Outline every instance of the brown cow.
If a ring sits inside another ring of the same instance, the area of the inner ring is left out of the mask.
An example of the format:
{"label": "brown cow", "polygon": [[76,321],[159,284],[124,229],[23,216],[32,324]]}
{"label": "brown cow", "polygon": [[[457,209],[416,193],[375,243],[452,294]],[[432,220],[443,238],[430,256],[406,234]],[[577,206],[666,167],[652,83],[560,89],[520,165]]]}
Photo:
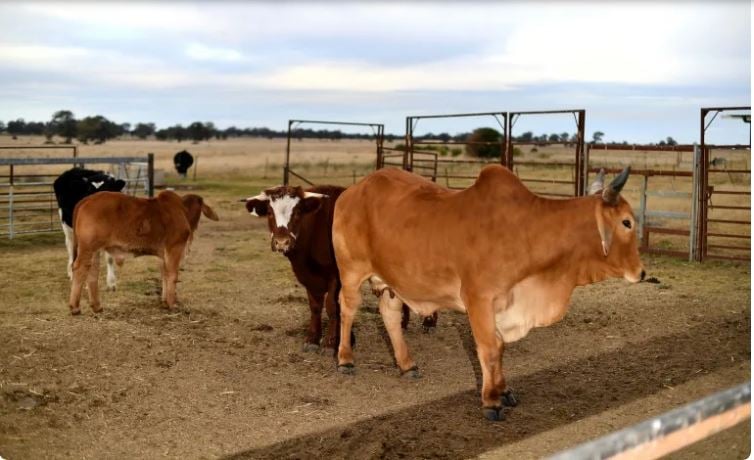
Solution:
{"label": "brown cow", "polygon": [[[573,288],[613,277],[623,277],[634,284],[645,276],[639,256],[631,207],[619,194],[628,177],[628,168],[597,195],[561,200],[543,198],[532,193],[507,169],[496,164],[484,167],[474,185],[462,191],[451,191],[416,175],[396,169],[386,169],[375,172],[344,192],[336,204],[333,228],[333,242],[341,279],[341,338],[350,334],[355,313],[361,301],[360,288],[362,282],[376,275],[390,287],[397,297],[382,296],[380,310],[394,349],[396,362],[403,373],[415,370],[416,366],[409,353],[400,328],[400,306],[403,301],[425,317],[440,308],[451,308],[468,313],[483,376],[482,399],[483,413],[490,421],[503,418],[502,404],[516,405],[516,399],[506,384],[502,368],[503,345],[524,337],[532,327],[546,326],[559,320],[565,315]],[[340,340],[337,369],[345,373],[353,373],[353,354],[349,342]]]}
{"label": "brown cow", "polygon": [[99,192],[79,201],[74,211],[74,253],[73,278],[69,303],[71,314],[80,314],[79,304],[83,282],[87,281],[90,302],[93,312],[101,311],[98,293],[99,251],[104,250],[112,254],[120,264],[126,254],[143,255],[154,255],[160,258],[160,266],[162,277],[162,298],[168,308],[172,308],[176,301],[175,291],[179,267],[198,224],[200,213],[213,220],[219,220],[214,211],[197,195],[188,195],[183,198],[171,191],[163,191],[155,198],[138,198],[115,192]]}
{"label": "brown cow", "polygon": [[329,320],[327,333],[323,342],[323,347],[335,349],[337,345],[339,324],[337,298],[340,287],[337,268],[332,246],[331,234],[334,204],[345,188],[335,186],[318,186],[304,190],[299,186],[280,186],[266,189],[258,195],[244,200],[247,210],[254,216],[267,217],[271,240],[271,251],[283,253],[289,260],[296,279],[304,286],[307,292],[311,315],[306,341],[304,347],[306,351],[318,351],[322,332],[322,308],[325,306]]}

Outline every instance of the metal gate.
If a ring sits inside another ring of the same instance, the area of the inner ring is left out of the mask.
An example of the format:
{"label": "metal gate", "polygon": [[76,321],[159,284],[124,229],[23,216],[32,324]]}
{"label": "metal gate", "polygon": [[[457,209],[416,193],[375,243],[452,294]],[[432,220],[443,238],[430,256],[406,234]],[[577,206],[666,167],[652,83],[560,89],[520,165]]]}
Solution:
{"label": "metal gate", "polygon": [[[303,173],[294,171],[291,165],[291,141],[295,130],[302,124],[328,125],[347,126],[354,126],[367,127],[371,128],[374,136],[376,158],[375,165],[378,170],[382,166],[383,160],[384,128],[384,124],[374,123],[348,122],[332,121],[310,120],[295,120],[291,119],[288,123],[286,150],[283,178],[283,185],[289,185],[291,176],[295,177],[309,185],[315,185],[314,179],[305,177]],[[352,175],[354,183],[356,180],[356,172],[354,171]]]}
{"label": "metal gate", "polygon": [[[702,173],[698,184],[697,195],[699,210],[698,233],[694,260],[702,261],[708,259],[750,260],[751,255],[751,169],[751,141],[746,145],[737,144],[713,145],[706,143],[706,131],[719,114],[734,111],[750,111],[751,106],[732,107],[701,108],[700,121],[700,140]],[[750,125],[750,114],[734,115]],[[711,120],[707,121],[708,114],[712,114]]]}
{"label": "metal gate", "polygon": [[0,167],[7,167],[7,173],[0,175],[0,210],[0,236],[6,236],[11,239],[20,234],[38,233],[56,231],[60,229],[60,220],[57,203],[53,188],[53,182],[62,172],[71,166],[98,165],[109,165],[114,176],[126,181],[125,194],[154,196],[154,157],[151,153],[143,157],[80,157],[58,158],[0,158]]}
{"label": "metal gate", "polygon": [[[456,189],[466,188],[477,178],[481,168],[488,164],[502,164],[510,169],[534,192],[540,195],[562,197],[577,196],[583,193],[582,184],[586,169],[584,159],[584,142],[585,110],[554,110],[548,111],[490,112],[407,116],[406,121],[406,130],[403,163],[403,168],[438,182],[445,182],[446,187]],[[492,117],[501,128],[502,136],[499,142],[480,142],[456,139],[443,141],[424,139],[414,133],[419,120],[431,119],[462,118],[460,117]],[[516,120],[523,116],[552,114],[573,114],[576,124],[576,139],[558,142],[514,142],[512,133]],[[500,154],[498,158],[482,159],[466,159],[438,158],[447,155],[447,146],[459,145],[464,146],[473,145],[499,146]],[[534,153],[517,155],[525,144],[532,146],[529,152],[536,152],[538,147],[560,145],[574,147],[573,162],[566,160],[544,161],[528,158]]]}

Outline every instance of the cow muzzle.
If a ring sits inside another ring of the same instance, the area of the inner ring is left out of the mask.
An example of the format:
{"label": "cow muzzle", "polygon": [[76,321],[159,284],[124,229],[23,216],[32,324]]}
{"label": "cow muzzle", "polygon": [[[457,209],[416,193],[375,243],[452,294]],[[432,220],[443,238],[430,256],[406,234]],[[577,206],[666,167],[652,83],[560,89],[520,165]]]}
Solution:
{"label": "cow muzzle", "polygon": [[296,238],[293,233],[289,232],[287,228],[281,227],[271,234],[271,248],[273,252],[287,253],[292,250],[295,244]]}

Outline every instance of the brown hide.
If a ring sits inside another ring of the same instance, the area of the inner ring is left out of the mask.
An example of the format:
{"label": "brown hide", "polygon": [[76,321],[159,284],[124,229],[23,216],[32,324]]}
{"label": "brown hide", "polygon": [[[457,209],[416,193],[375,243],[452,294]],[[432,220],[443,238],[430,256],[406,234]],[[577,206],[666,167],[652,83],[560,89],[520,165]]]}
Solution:
{"label": "brown hide", "polygon": [[[614,204],[606,203],[600,195],[556,201],[534,195],[505,167],[494,165],[484,168],[474,185],[463,191],[449,190],[416,175],[395,169],[386,169],[375,172],[344,192],[336,205],[333,229],[334,248],[342,282],[341,303],[341,336],[349,333],[354,313],[360,302],[359,285],[370,276],[379,276],[399,298],[381,312],[393,344],[398,364],[403,372],[415,367],[403,340],[394,311],[401,300],[424,316],[443,307],[468,312],[476,341],[484,378],[482,398],[488,418],[500,418],[500,397],[511,397],[502,374],[501,359],[504,342],[522,338],[531,327],[544,326],[563,318],[573,287],[613,277],[623,277],[633,282],[638,281],[643,273],[634,230],[624,226],[623,221],[633,224],[633,214],[627,202],[618,196]],[[341,339],[338,364],[345,370],[353,367],[352,349]],[[612,235],[608,255],[604,256],[598,223]]]}
{"label": "brown hide", "polygon": [[[326,308],[329,318],[328,331],[322,345],[327,348],[335,348],[337,344],[339,326],[336,300],[339,288],[338,271],[333,251],[331,239],[332,222],[335,202],[343,191],[343,187],[323,185],[313,187],[305,190],[300,187],[282,186],[268,189],[263,193],[267,198],[246,200],[246,208],[250,213],[267,218],[273,251],[275,251],[275,238],[289,238],[290,249],[283,253],[289,260],[296,278],[307,291],[311,315],[306,342],[306,348],[318,347],[322,334],[321,317],[322,307]],[[282,227],[275,221],[270,202],[284,196],[297,197],[301,200],[293,210],[288,226]],[[306,192],[326,195],[322,197],[304,198]],[[291,233],[296,237],[290,238]]]}
{"label": "brown hide", "polygon": [[[155,198],[145,199],[112,192],[101,192],[90,196],[79,202],[74,211],[74,226],[75,248],[74,274],[71,291],[70,306],[72,314],[78,314],[81,290],[84,280],[88,283],[90,303],[94,311],[101,310],[98,296],[97,277],[99,262],[99,252],[103,249],[117,257],[130,253],[136,255],[153,255],[159,257],[162,276],[162,297],[169,308],[175,305],[175,285],[177,281],[178,270],[188,242],[196,225],[189,222],[189,211],[181,197],[171,191],[163,191]],[[201,203],[200,209],[208,208],[199,197],[188,201]],[[211,208],[209,213],[216,218]]]}

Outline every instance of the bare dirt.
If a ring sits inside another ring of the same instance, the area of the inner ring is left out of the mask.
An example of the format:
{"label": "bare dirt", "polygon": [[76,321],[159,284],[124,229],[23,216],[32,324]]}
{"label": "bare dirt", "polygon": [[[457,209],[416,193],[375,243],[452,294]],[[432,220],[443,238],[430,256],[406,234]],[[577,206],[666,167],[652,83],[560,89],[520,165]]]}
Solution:
{"label": "bare dirt", "polygon": [[[206,180],[197,189],[218,212],[222,222],[202,221],[178,287],[180,310],[169,312],[160,308],[157,262],[149,257],[129,259],[121,271],[117,292],[102,292],[104,312],[95,316],[84,300],[81,317],[70,317],[66,303],[69,285],[65,272],[66,255],[62,233],[0,240],[0,456],[7,459],[42,458],[458,458],[481,457],[538,458],[632,424],[750,379],[750,266],[718,261],[697,265],[670,258],[644,256],[649,273],[661,282],[630,285],[619,279],[575,290],[570,311],[561,323],[535,331],[506,349],[504,363],[510,384],[518,393],[520,406],[506,410],[506,420],[495,424],[482,419],[478,394],[479,374],[466,316],[443,311],[436,332],[423,334],[419,318],[413,316],[406,339],[424,377],[415,382],[399,378],[374,300],[369,294],[356,319],[356,376],[338,375],[332,354],[302,352],[308,313],[305,290],[297,285],[285,258],[270,252],[265,222],[250,217],[236,200],[275,181],[252,178],[232,181]],[[748,422],[676,455],[680,458],[746,458],[749,452],[750,430]]]}

